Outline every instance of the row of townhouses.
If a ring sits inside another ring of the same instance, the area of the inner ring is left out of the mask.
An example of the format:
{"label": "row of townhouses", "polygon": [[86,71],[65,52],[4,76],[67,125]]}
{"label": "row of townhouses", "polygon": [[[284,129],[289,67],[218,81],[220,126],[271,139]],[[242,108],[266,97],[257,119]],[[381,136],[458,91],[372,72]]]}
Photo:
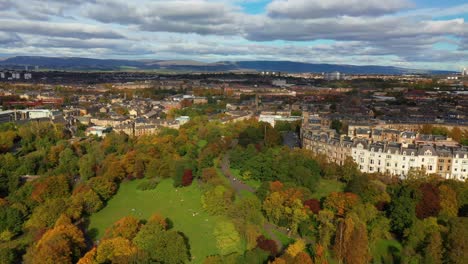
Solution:
{"label": "row of townhouses", "polygon": [[366,173],[385,173],[402,178],[406,178],[410,169],[424,169],[427,174],[437,174],[445,178],[451,179],[464,180],[468,179],[468,149],[463,147],[458,147],[440,146],[432,144],[408,144],[396,142],[380,141],[373,141],[365,138],[337,137],[330,133],[315,131],[304,131],[302,134],[302,142],[303,148],[308,149],[317,154],[323,154],[327,156],[329,161],[343,166],[345,159],[350,157],[357,163],[360,170]]}

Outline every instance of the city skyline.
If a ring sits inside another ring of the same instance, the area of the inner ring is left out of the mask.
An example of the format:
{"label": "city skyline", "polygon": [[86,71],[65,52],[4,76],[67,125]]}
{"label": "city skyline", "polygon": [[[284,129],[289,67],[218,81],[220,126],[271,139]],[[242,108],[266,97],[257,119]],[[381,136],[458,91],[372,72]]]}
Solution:
{"label": "city skyline", "polygon": [[220,1],[198,0],[174,1],[153,1],[141,0],[129,2],[124,1],[92,0],[81,1],[73,0],[62,1],[54,0],[43,1],[33,0],[21,3],[9,0],[1,0],[0,5],[0,57],[9,57],[19,55],[60,56],[131,59],[168,59],[197,60],[209,62],[228,60],[286,60],[306,62],[363,65],[386,65],[425,69],[439,69],[459,71],[468,65],[468,4],[458,0],[444,1],[425,1],[389,0],[384,2],[372,0],[364,1],[351,1],[285,0],[226,0]]}

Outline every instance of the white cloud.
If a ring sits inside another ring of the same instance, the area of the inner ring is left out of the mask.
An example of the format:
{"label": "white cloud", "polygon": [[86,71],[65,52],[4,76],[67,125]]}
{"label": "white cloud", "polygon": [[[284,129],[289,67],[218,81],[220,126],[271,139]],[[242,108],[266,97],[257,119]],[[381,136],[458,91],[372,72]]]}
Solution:
{"label": "white cloud", "polygon": [[339,0],[273,0],[267,7],[268,14],[271,16],[285,17],[299,19],[318,18],[327,17],[333,17],[345,15],[350,16],[376,16],[396,12],[412,6],[412,4],[406,0],[345,0],[347,1]]}

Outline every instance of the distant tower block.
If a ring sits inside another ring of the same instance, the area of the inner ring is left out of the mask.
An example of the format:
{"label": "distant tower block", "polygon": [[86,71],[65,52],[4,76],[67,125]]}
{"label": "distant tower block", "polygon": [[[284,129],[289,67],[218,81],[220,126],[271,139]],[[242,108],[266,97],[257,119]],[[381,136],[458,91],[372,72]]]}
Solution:
{"label": "distant tower block", "polygon": [[468,76],[468,68],[463,68],[461,74],[463,76]]}

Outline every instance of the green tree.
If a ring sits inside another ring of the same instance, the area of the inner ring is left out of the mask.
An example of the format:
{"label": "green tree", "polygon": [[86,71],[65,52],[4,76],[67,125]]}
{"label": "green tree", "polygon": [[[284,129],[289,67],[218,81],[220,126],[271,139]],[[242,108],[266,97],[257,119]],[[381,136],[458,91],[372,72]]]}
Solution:
{"label": "green tree", "polygon": [[450,227],[449,232],[447,238],[448,246],[447,244],[448,254],[448,261],[451,263],[460,264],[464,263],[468,263],[468,218],[464,217],[459,217],[451,220],[449,226]]}
{"label": "green tree", "polygon": [[222,221],[217,223],[214,230],[214,235],[216,238],[216,243],[218,248],[223,255],[227,255],[227,254],[236,252],[240,252],[240,244],[241,240],[239,234],[235,228],[234,224],[230,222],[226,221]]}
{"label": "green tree", "polygon": [[412,188],[406,185],[396,186],[392,188],[390,193],[392,198],[388,211],[391,222],[391,229],[401,236],[402,236],[405,229],[411,227],[416,218],[416,199],[414,191]]}
{"label": "green tree", "polygon": [[427,241],[427,245],[424,251],[424,257],[423,262],[426,264],[442,264],[443,262],[443,243],[442,238],[440,232],[436,231],[434,231],[428,237]]}
{"label": "green tree", "polygon": [[143,226],[133,240],[133,242],[139,249],[144,251],[146,256],[144,259],[149,262],[166,263],[176,264],[181,263],[187,263],[189,260],[189,252],[183,236],[177,232],[172,230],[168,231],[164,230],[158,222],[150,222]]}
{"label": "green tree", "polygon": [[204,209],[211,214],[216,215],[221,215],[226,214],[232,203],[233,192],[222,185],[219,185],[204,193],[201,199],[202,204]]}

